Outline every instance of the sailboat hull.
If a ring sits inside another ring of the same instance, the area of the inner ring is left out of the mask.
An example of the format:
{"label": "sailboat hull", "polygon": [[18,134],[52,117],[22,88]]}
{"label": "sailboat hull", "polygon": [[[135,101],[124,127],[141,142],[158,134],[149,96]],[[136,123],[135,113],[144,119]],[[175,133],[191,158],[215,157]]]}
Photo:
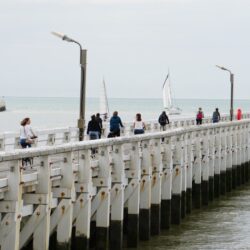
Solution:
{"label": "sailboat hull", "polygon": [[174,108],[170,109],[165,109],[166,113],[169,115],[180,115],[182,111],[181,109],[177,108]]}

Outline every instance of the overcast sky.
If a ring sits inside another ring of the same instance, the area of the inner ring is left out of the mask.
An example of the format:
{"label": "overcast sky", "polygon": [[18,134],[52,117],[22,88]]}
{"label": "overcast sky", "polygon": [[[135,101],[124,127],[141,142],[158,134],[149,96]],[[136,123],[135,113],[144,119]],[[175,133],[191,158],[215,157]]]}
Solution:
{"label": "overcast sky", "polygon": [[229,74],[214,67],[216,63],[229,68],[235,73],[235,98],[249,98],[250,92],[249,56],[250,52],[250,0],[244,0],[70,0],[0,0],[0,30],[1,36],[0,45],[0,95],[11,96],[79,96],[80,80],[79,55],[78,46],[65,42],[51,35],[50,31],[56,31],[64,33],[82,43],[83,47],[88,50],[87,83],[87,97],[99,97],[101,78],[105,78],[109,97],[162,98],[161,88],[169,67],[172,86],[175,98],[228,98],[230,93]]}

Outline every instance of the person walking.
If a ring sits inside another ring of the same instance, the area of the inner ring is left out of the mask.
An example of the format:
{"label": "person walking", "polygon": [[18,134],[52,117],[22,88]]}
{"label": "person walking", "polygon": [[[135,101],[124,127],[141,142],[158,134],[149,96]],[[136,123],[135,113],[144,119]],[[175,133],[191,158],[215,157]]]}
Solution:
{"label": "person walking", "polygon": [[100,113],[97,113],[96,115],[96,119],[99,124],[100,129],[99,134],[99,138],[101,138],[101,136],[103,129],[102,120],[100,116]]}
{"label": "person walking", "polygon": [[160,130],[165,131],[166,129],[166,125],[169,124],[169,119],[165,111],[163,111],[160,116],[159,115],[158,121],[161,127],[160,126]]}
{"label": "person walking", "polygon": [[122,123],[121,118],[118,116],[118,112],[116,111],[114,111],[113,115],[110,120],[110,132],[111,132],[108,137],[119,137],[120,135],[120,127],[124,127]]}
{"label": "person walking", "polygon": [[142,120],[141,115],[142,114],[138,113],[137,112],[136,117],[134,124],[133,123],[134,128],[134,132],[135,136],[137,134],[144,134],[144,131],[146,127],[144,122]]}
{"label": "person walking", "polygon": [[219,110],[217,107],[213,113],[212,120],[213,123],[218,123],[220,121],[221,117],[220,116]]}
{"label": "person walking", "polygon": [[239,108],[238,108],[237,113],[236,117],[237,115],[237,120],[241,120],[242,118],[242,110]]}
{"label": "person walking", "polygon": [[196,117],[196,123],[197,125],[201,125],[202,123],[203,117],[204,119],[204,114],[201,107],[198,109],[198,111]]}
{"label": "person walking", "polygon": [[100,138],[99,134],[100,136],[100,129],[101,131],[99,123],[97,120],[95,115],[92,115],[91,118],[92,119],[88,122],[87,133],[89,135],[89,139],[92,140],[98,139]]}

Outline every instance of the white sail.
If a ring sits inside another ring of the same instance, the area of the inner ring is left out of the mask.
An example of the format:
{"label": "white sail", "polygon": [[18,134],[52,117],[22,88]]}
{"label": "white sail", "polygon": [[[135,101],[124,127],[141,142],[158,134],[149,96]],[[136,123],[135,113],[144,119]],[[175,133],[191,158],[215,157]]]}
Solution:
{"label": "white sail", "polygon": [[106,87],[104,79],[103,78],[102,86],[101,84],[100,100],[100,114],[105,117],[105,116],[109,117],[109,108],[107,95],[106,91]]}
{"label": "white sail", "polygon": [[181,114],[181,109],[173,106],[172,96],[170,82],[170,75],[168,71],[168,75],[167,75],[162,88],[163,92],[163,104],[164,108],[169,115],[173,115]]}
{"label": "white sail", "polygon": [[165,109],[168,109],[172,107],[172,102],[171,91],[170,87],[169,74],[168,74],[164,82],[163,87],[163,105]]}

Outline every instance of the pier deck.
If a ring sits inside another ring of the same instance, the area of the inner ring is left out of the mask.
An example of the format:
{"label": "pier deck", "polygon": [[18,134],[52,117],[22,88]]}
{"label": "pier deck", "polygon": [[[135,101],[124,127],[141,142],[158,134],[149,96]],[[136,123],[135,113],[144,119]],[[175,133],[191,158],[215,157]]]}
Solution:
{"label": "pier deck", "polygon": [[[124,137],[91,141],[60,143],[24,150],[0,151],[0,242],[1,250],[33,249],[39,250],[48,249],[120,249],[124,246],[131,247],[137,247],[140,240],[149,240],[152,235],[158,235],[161,230],[167,229],[173,224],[180,224],[182,219],[194,208],[198,209],[220,196],[243,184],[249,180],[250,160],[249,144],[250,120],[245,119],[240,121],[222,122],[215,124],[208,123],[201,126],[185,125],[185,122],[179,122],[180,126],[174,126],[171,130],[160,132],[153,125],[151,132],[143,135],[133,136],[128,135]],[[28,157],[31,163],[23,164]]]}

